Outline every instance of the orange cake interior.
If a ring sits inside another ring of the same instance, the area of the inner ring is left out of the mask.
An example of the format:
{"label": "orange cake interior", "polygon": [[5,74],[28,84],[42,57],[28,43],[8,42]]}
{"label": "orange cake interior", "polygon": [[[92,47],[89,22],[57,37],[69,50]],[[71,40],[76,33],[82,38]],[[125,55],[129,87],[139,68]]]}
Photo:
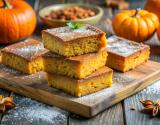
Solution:
{"label": "orange cake interior", "polygon": [[107,62],[107,66],[108,66],[115,69],[119,71],[125,72],[130,70],[147,61],[148,61],[150,53],[150,49],[148,45],[145,45],[141,43],[138,43],[128,40],[115,36],[113,36],[108,39],[107,49],[108,53]]}
{"label": "orange cake interior", "polygon": [[2,53],[2,63],[13,68],[28,74],[32,74],[43,70],[44,66],[43,67],[43,62],[42,55],[49,51],[48,50],[44,48],[42,43],[36,40],[32,39],[29,39],[24,42],[17,43],[10,46],[6,47],[1,51]]}
{"label": "orange cake interior", "polygon": [[43,55],[44,63],[44,69],[46,72],[60,74],[60,75],[64,75],[75,78],[84,78],[89,75],[96,70],[101,67],[105,66],[107,58],[107,54],[106,49],[103,49],[96,53],[91,53],[83,55],[72,57],[63,57],[53,53],[49,52]]}
{"label": "orange cake interior", "polygon": [[109,67],[104,66],[93,73],[87,77],[83,79],[79,79],[71,78],[64,76],[55,74],[47,73],[48,82],[49,86],[51,86],[58,89],[62,90],[74,96],[80,97],[88,94],[96,92],[103,89],[111,86],[112,84],[112,77],[113,73],[112,69],[108,68]]}
{"label": "orange cake interior", "polygon": [[105,32],[104,32],[97,28],[93,26],[89,25],[86,25],[78,29],[75,29],[73,30],[68,27],[64,27],[56,28],[45,30],[42,31],[42,40],[45,48],[49,49],[50,51],[66,57],[81,55],[93,52],[97,52],[102,48],[106,47],[106,41]]}

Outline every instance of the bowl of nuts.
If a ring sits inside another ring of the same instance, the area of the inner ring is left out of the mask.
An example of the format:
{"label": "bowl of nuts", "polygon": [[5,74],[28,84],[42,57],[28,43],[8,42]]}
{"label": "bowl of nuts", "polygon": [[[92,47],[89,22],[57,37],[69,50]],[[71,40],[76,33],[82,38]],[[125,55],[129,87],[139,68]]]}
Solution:
{"label": "bowl of nuts", "polygon": [[69,22],[75,22],[85,24],[94,24],[98,22],[102,16],[103,15],[103,11],[102,8],[98,7],[99,6],[80,4],[58,4],[54,5],[48,6],[40,10],[39,13],[40,18],[44,24],[45,24],[52,27],[59,27],[64,26]]}

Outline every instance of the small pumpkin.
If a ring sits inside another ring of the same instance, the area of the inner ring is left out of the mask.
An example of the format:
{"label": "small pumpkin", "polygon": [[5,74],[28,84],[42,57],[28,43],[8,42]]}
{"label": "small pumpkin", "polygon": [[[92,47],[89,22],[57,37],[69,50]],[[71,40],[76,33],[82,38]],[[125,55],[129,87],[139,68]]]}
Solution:
{"label": "small pumpkin", "polygon": [[113,29],[116,35],[121,36],[119,37],[124,37],[124,38],[139,42],[142,42],[150,38],[154,33],[159,25],[159,20],[157,16],[156,15],[145,10],[124,10],[114,16],[112,22]]}
{"label": "small pumpkin", "polygon": [[148,0],[145,5],[144,9],[150,12],[152,12],[156,14],[159,18],[160,20],[160,0]]}
{"label": "small pumpkin", "polygon": [[25,38],[32,34],[36,26],[36,15],[34,11],[30,5],[24,1],[22,0],[3,0],[0,2],[3,2],[3,6],[1,6],[0,11],[0,44],[10,44],[16,42],[21,39]]}

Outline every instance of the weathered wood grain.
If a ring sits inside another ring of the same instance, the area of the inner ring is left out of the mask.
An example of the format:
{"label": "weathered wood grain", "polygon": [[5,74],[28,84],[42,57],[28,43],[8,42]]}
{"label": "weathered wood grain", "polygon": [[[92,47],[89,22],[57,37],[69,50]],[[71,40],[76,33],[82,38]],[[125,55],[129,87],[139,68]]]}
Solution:
{"label": "weathered wood grain", "polygon": [[103,90],[96,93],[92,94],[79,98],[74,97],[69,95],[50,87],[48,87],[47,82],[46,82],[44,73],[42,72],[38,74],[30,75],[30,76],[22,74],[7,68],[8,67],[1,66],[0,75],[0,85],[4,88],[12,91],[32,98],[43,102],[48,104],[57,106],[71,112],[87,117],[91,117],[95,115],[116,103],[117,103],[132,94],[139,91],[152,83],[157,80],[160,79],[160,64],[158,63],[149,61],[149,62],[134,69],[134,70],[124,73],[114,73],[113,84],[113,86],[109,88]]}
{"label": "weathered wood grain", "polygon": [[[135,95],[130,97],[130,98],[125,99],[124,104],[124,110],[126,125],[155,125],[159,125],[160,123],[159,117],[153,118],[152,119],[149,115],[142,112],[143,107],[139,101],[149,99],[154,101],[158,99],[160,99],[160,81],[157,81],[157,82]],[[151,59],[155,61],[160,62],[160,56],[158,55],[152,54],[151,57]],[[156,44],[157,39],[156,41],[153,37],[148,43],[157,47],[159,46],[159,43]],[[130,110],[133,106],[136,110],[134,111]],[[154,52],[158,52],[156,51],[153,49]],[[134,121],[136,122],[131,122]]]}
{"label": "weathered wood grain", "polygon": [[[138,7],[141,7],[141,2],[138,3],[136,3],[137,1],[139,1],[139,0],[136,0],[136,2],[135,2],[135,0],[132,0],[133,2],[131,5],[132,8],[137,8],[137,5]],[[44,3],[44,6],[49,5],[50,3],[49,4],[47,3],[48,0],[46,1],[46,0],[41,0],[42,2],[41,3],[43,2]],[[55,0],[49,0],[49,1],[51,1],[51,3],[54,2]],[[97,119],[95,119],[95,121],[97,123],[97,120],[101,120],[97,118]],[[101,26],[103,27],[103,25],[106,26],[100,22],[99,24],[102,24]],[[88,121],[88,124],[89,124],[89,122],[93,123],[93,122],[91,122],[91,120],[90,121]],[[133,4],[136,3],[136,5],[132,5]],[[41,4],[41,7],[43,7],[43,5]],[[99,115],[95,117],[99,117]],[[79,122],[81,122],[81,120],[79,120]],[[38,35],[40,34],[40,32],[38,32],[39,34]],[[128,0],[128,1],[131,1],[131,0]],[[108,15],[105,16],[108,17]],[[20,98],[20,99],[23,99],[23,98]],[[7,123],[7,122],[4,122],[4,123]],[[104,123],[105,125],[107,124]],[[92,0],[90,0],[91,2]],[[21,103],[20,105],[22,105]],[[19,117],[21,117],[20,115]],[[110,125],[110,123],[108,125]],[[144,124],[142,123],[142,125]],[[157,58],[154,58],[157,59]],[[1,91],[0,91],[1,94]],[[32,104],[32,103],[29,103]],[[39,120],[42,121],[42,120]],[[40,122],[37,122],[40,123]],[[100,114],[100,115],[102,115]],[[27,121],[29,123],[29,122]],[[132,121],[134,123],[134,122]],[[14,123],[12,122],[14,124]],[[158,123],[158,124],[160,124]],[[88,0],[89,1],[89,0]],[[144,1],[144,0],[143,0]],[[158,50],[158,49],[157,49]],[[104,113],[104,112],[103,112]],[[105,117],[106,118],[106,117]],[[116,120],[116,119],[115,119]],[[78,121],[77,121],[78,122]],[[48,123],[48,122],[47,123]],[[146,123],[146,122],[145,122]],[[24,123],[25,124],[25,123]],[[79,123],[80,124],[80,123]],[[145,125],[145,124],[144,125]]]}
{"label": "weathered wood grain", "polygon": [[[159,117],[153,118],[149,116],[149,115],[142,112],[143,107],[141,103],[138,101],[143,100],[149,99],[155,101],[159,99],[160,99],[160,81],[159,81],[154,84],[155,85],[150,86],[146,89],[145,89],[141,92],[135,95],[130,97],[131,98],[127,98],[124,102],[124,114],[126,115],[124,115],[126,123],[126,125],[159,125],[160,123]],[[129,108],[131,108],[133,107],[137,110],[132,110]]]}
{"label": "weathered wood grain", "polygon": [[71,115],[69,118],[69,125],[124,125],[123,116],[123,111],[121,103],[118,104],[106,110],[100,114],[90,119],[85,119],[76,115]]}
{"label": "weathered wood grain", "polygon": [[67,123],[68,113],[64,111],[57,108],[46,105],[41,103],[22,96],[15,94],[10,95],[13,97],[16,104],[16,107],[13,109],[9,110],[7,114],[5,114],[1,122],[1,125],[67,125]]}

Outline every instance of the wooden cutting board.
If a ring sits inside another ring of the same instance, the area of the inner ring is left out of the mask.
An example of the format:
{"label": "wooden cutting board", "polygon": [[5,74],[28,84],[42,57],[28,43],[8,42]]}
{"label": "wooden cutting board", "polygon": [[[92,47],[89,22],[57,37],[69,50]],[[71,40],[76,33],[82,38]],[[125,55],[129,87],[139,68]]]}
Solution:
{"label": "wooden cutting board", "polygon": [[143,65],[139,66],[133,70],[125,73],[114,72],[113,83],[112,87],[103,90],[89,95],[78,98],[74,97],[62,92],[50,87],[48,87],[47,82],[45,79],[45,74],[46,73],[42,72],[32,75],[26,75],[12,69],[8,68],[1,64],[0,67],[0,87],[6,89],[7,89],[16,93],[27,96],[45,103],[56,106],[79,115],[86,117],[91,117],[99,113],[109,107],[119,102],[125,98],[143,89],[154,82],[155,81],[160,79],[160,63],[149,61]]}

